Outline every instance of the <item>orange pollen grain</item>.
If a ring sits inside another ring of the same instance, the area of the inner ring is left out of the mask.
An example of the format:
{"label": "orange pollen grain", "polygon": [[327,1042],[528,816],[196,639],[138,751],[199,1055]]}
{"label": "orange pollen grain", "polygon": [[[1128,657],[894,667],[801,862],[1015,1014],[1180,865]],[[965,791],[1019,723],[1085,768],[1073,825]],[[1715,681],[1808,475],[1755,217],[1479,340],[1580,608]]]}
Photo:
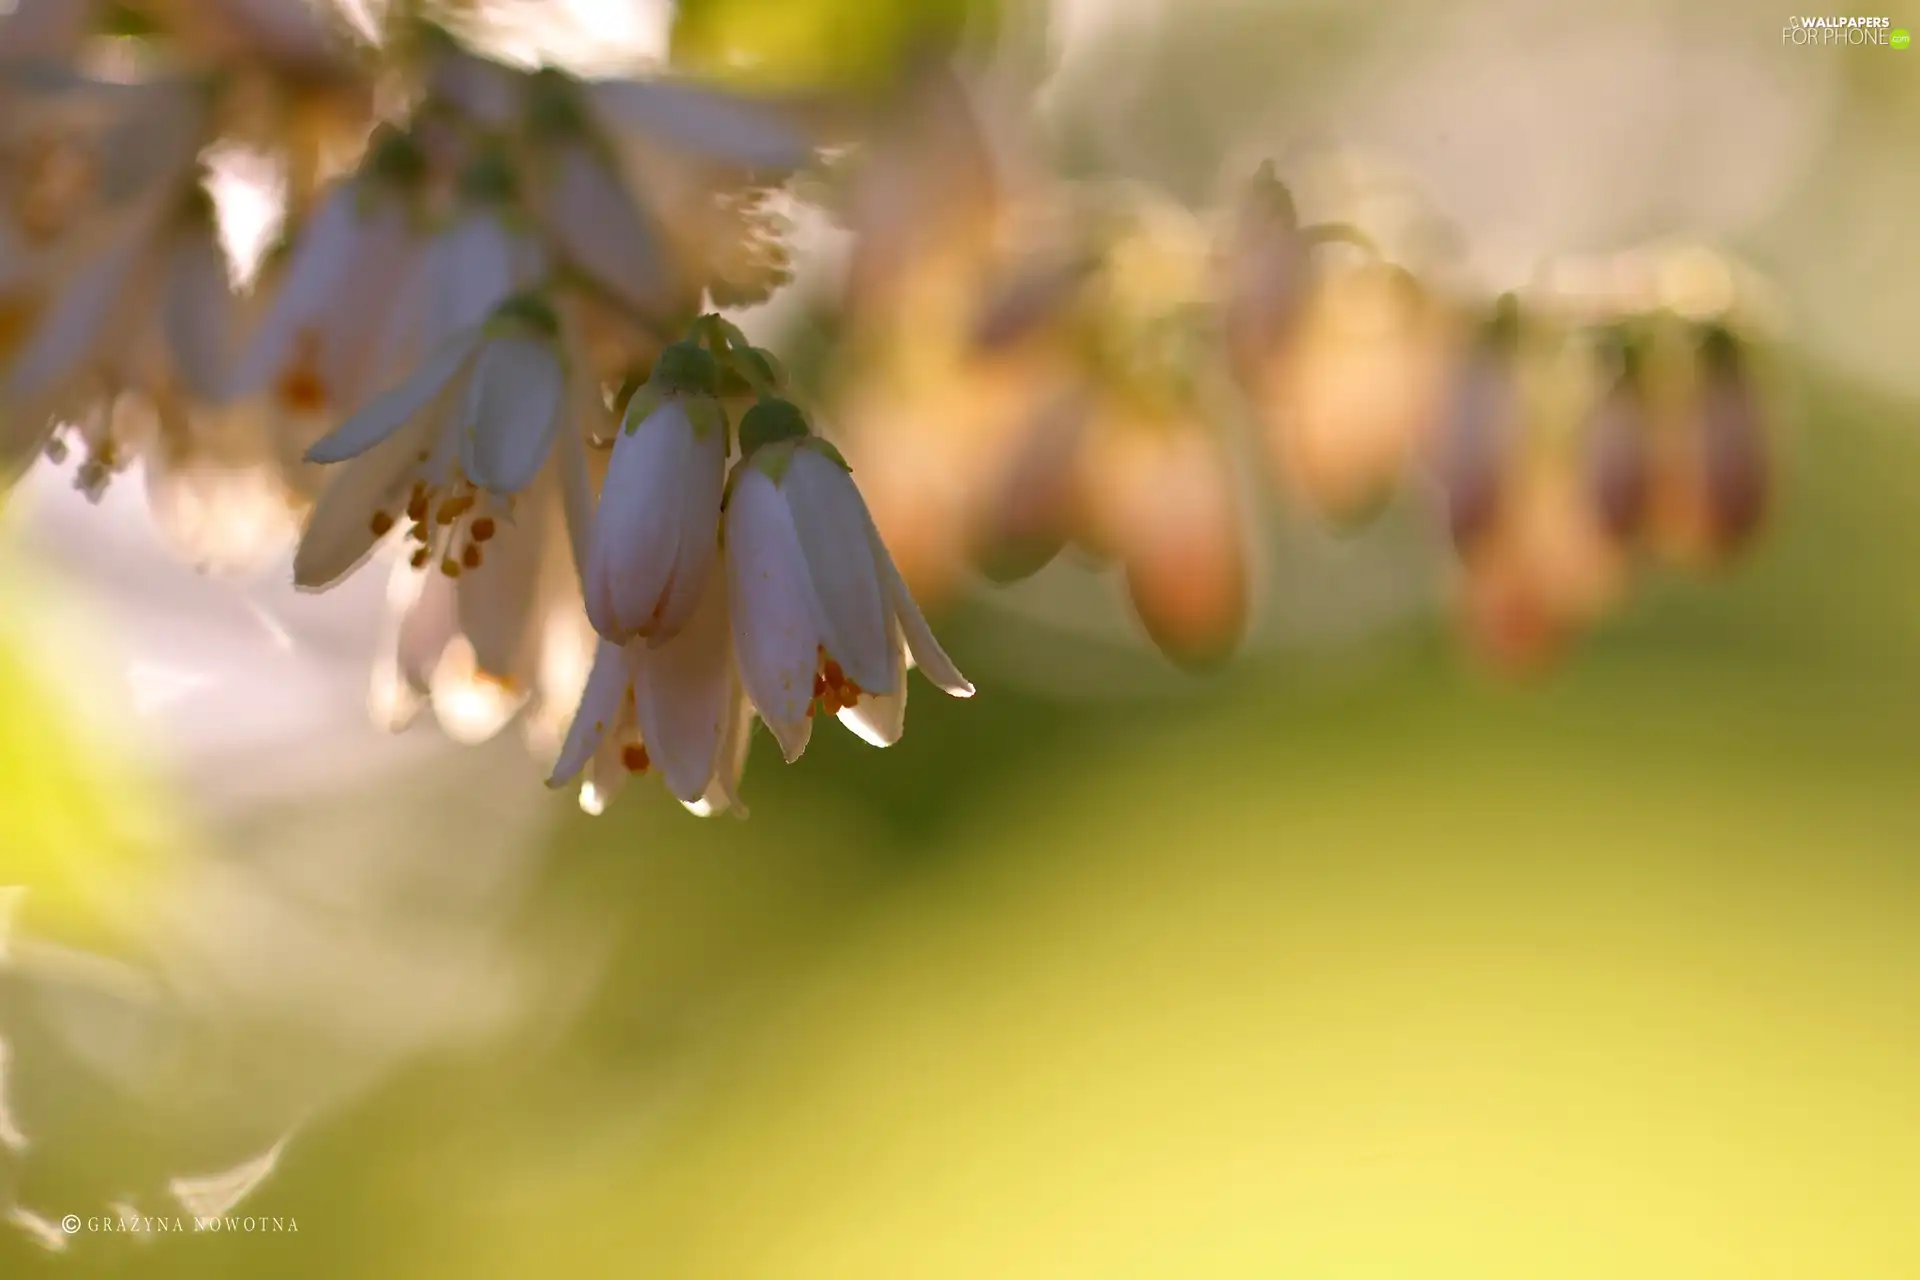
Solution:
{"label": "orange pollen grain", "polygon": [[470,528],[470,535],[474,542],[484,543],[489,540],[495,535],[496,527],[494,520],[489,517],[480,517],[473,522]]}
{"label": "orange pollen grain", "polygon": [[427,565],[430,555],[428,548],[422,546],[411,555],[409,563],[413,569],[422,569]]}
{"label": "orange pollen grain", "polygon": [[384,511],[376,511],[371,518],[369,527],[375,537],[383,537],[392,530],[396,522],[392,515]]}
{"label": "orange pollen grain", "polygon": [[440,567],[441,571],[446,577],[453,578],[459,577],[462,571],[462,567],[459,562],[449,556],[442,559]]}
{"label": "orange pollen grain", "polygon": [[631,773],[643,773],[650,767],[650,756],[645,746],[640,743],[631,743],[623,747],[621,754],[622,765]]}
{"label": "orange pollen grain", "polygon": [[468,544],[462,552],[461,559],[462,564],[469,569],[477,568],[482,564],[483,556],[481,548],[476,544]]}

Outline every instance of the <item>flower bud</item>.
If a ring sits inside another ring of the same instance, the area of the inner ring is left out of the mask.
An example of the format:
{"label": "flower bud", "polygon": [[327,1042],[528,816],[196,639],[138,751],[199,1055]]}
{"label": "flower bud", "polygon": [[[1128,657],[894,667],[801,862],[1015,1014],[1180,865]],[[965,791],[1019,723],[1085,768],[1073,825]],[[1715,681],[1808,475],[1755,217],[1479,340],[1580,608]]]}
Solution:
{"label": "flower bud", "polygon": [[1472,551],[1497,524],[1511,471],[1517,459],[1523,434],[1522,405],[1517,356],[1518,314],[1510,301],[1506,301],[1474,347],[1462,358],[1441,406],[1434,470],[1446,504],[1448,530],[1454,546],[1463,554]]}
{"label": "flower bud", "polygon": [[1634,540],[1643,527],[1650,506],[1650,418],[1645,394],[1637,369],[1631,366],[1597,400],[1586,421],[1581,444],[1587,494],[1603,530],[1619,543]]}
{"label": "flower bud", "polygon": [[1718,558],[1735,554],[1747,547],[1763,521],[1768,500],[1769,468],[1766,436],[1758,393],[1747,370],[1737,340],[1725,329],[1715,329],[1703,340],[1699,355],[1702,381],[1698,393],[1696,428],[1698,433],[1700,498],[1709,548]]}

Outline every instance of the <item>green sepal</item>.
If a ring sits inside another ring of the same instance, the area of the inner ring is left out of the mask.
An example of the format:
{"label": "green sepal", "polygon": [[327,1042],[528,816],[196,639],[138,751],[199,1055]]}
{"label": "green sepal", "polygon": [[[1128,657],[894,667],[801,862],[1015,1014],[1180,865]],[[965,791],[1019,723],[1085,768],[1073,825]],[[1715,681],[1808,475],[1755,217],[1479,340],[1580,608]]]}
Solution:
{"label": "green sepal", "polygon": [[626,403],[622,418],[622,432],[630,434],[656,411],[667,394],[650,382],[639,386],[633,390]]}
{"label": "green sepal", "polygon": [[741,329],[717,313],[708,313],[698,318],[693,327],[695,337],[706,339],[711,347],[730,349],[737,352],[751,350],[751,343]]}
{"label": "green sepal", "polygon": [[551,67],[542,67],[527,80],[525,117],[528,133],[537,139],[548,141],[578,136],[588,133],[587,118],[577,98],[577,82],[565,73]]}
{"label": "green sepal", "polygon": [[557,338],[559,333],[559,318],[552,306],[540,294],[529,292],[510,296],[496,307],[492,319],[506,325],[530,329],[539,336],[551,340]]}
{"label": "green sepal", "polygon": [[803,411],[791,402],[783,399],[763,399],[750,408],[739,423],[739,441],[742,457],[751,457],[758,451],[769,446],[806,438],[811,434]]}
{"label": "green sepal", "polygon": [[722,372],[721,392],[730,395],[753,395],[761,398],[776,396],[784,383],[783,371],[770,353],[760,348],[749,347],[728,350],[718,356]]}
{"label": "green sepal", "polygon": [[797,450],[792,441],[782,441],[746,455],[745,465],[751,466],[762,472],[777,486],[782,482]]}
{"label": "green sepal", "polygon": [[481,151],[461,172],[458,179],[459,194],[465,202],[480,204],[509,204],[516,198],[518,191],[518,178],[510,158],[502,147],[494,146]]}
{"label": "green sepal", "polygon": [[374,181],[404,189],[416,188],[426,175],[427,161],[423,150],[410,134],[390,125],[380,127],[370,143],[360,171]]}
{"label": "green sepal", "polygon": [[719,393],[721,382],[721,367],[718,361],[694,339],[690,338],[668,345],[656,360],[648,384],[663,393],[678,393],[712,395]]}
{"label": "green sepal", "polygon": [[708,395],[695,394],[685,397],[684,405],[689,421],[697,437],[705,437],[717,432],[723,433],[727,430],[728,420],[724,409],[718,400]]}

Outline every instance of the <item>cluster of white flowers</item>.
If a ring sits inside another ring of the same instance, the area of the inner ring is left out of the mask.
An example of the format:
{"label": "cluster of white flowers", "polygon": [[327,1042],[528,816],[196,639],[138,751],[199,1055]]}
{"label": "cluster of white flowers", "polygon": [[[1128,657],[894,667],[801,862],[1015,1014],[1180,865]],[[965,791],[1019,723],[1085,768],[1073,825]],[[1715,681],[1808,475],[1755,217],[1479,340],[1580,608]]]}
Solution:
{"label": "cluster of white flowers", "polygon": [[[89,495],[138,459],[159,526],[204,565],[258,564],[293,542],[295,583],[324,590],[396,542],[391,614],[373,685],[376,715],[398,727],[429,706],[455,737],[478,740],[519,719],[595,809],[627,773],[652,768],[697,812],[731,808],[755,717],[793,760],[823,709],[881,745],[899,737],[909,661],[952,694],[971,690],[934,642],[907,588],[939,600],[975,578],[1031,575],[1068,546],[1117,569],[1140,626],[1163,653],[1196,664],[1230,655],[1246,636],[1257,588],[1256,455],[1278,495],[1343,524],[1410,497],[1454,551],[1453,595],[1470,640],[1501,663],[1529,663],[1610,610],[1645,555],[1715,563],[1745,547],[1765,512],[1770,458],[1725,261],[1707,252],[1665,257],[1647,297],[1545,296],[1497,305],[1435,291],[1353,226],[1300,219],[1291,190],[1265,167],[1214,210],[1194,210],[1143,184],[1072,182],[1008,160],[963,74],[929,61],[829,148],[816,111],[662,75],[583,79],[554,66],[510,65],[449,33],[473,8],[456,0],[393,3],[381,31],[358,35],[303,0],[20,0],[0,26],[0,484],[42,457],[68,463]],[[811,389],[823,398],[862,481],[810,426],[777,362],[718,313],[765,300],[793,278],[782,213],[805,189],[851,233],[836,338]],[[247,168],[277,176],[280,232],[256,263],[240,262],[221,175]]]}
{"label": "cluster of white flowers", "polygon": [[[161,526],[204,564],[256,563],[296,536],[292,575],[303,589],[325,590],[398,541],[393,614],[375,685],[378,712],[398,726],[429,702],[460,737],[486,737],[521,715],[558,750],[554,784],[584,775],[582,805],[596,812],[628,774],[651,770],[694,812],[743,811],[737,790],[754,719],[766,723],[789,762],[802,754],[817,710],[835,714],[867,741],[886,746],[900,737],[910,664],[959,697],[973,691],[935,641],[879,537],[845,463],[790,398],[777,362],[706,306],[758,301],[788,276],[768,194],[816,157],[810,135],[775,105],[670,78],[583,81],[552,67],[516,68],[482,56],[400,5],[384,33],[359,39],[301,0],[205,0],[132,6],[150,25],[136,41],[102,32],[110,9],[86,0],[24,0],[0,25],[0,478],[9,485],[37,458],[76,463],[76,483],[92,496],[137,459]],[[282,233],[249,280],[232,259],[209,183],[220,157],[238,147],[277,170],[285,196]]]}

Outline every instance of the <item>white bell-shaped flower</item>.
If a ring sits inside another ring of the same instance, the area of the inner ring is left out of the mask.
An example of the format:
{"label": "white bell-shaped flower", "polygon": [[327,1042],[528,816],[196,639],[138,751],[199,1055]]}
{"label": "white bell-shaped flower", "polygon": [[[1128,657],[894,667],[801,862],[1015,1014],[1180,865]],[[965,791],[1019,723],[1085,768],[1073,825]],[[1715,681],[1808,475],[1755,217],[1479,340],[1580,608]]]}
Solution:
{"label": "white bell-shaped flower", "polygon": [[729,594],[724,568],[716,561],[698,587],[696,607],[686,626],[670,640],[652,647],[639,640],[623,645],[602,639],[575,717],[548,784],[558,786],[585,772],[582,806],[597,813],[629,774],[657,770],[672,795],[701,816],[729,809],[745,816],[737,791],[750,737],[751,715],[729,645]]}
{"label": "white bell-shaped flower", "polygon": [[557,437],[565,437],[564,447],[581,448],[578,433],[561,431],[573,402],[555,314],[538,298],[522,296],[503,304],[486,323],[457,333],[402,383],[377,399],[308,451],[309,461],[345,465],[317,502],[294,559],[295,582],[304,588],[323,588],[350,572],[403,517],[411,523],[415,568],[435,563],[448,578],[479,567],[488,544],[512,516],[514,496],[532,484],[545,465]]}
{"label": "white bell-shaped flower", "polygon": [[903,731],[908,656],[940,687],[953,696],[968,697],[974,690],[939,645],[884,547],[848,468],[833,446],[806,432],[797,410],[784,401],[764,401],[742,420],[741,442],[746,458],[736,470],[726,507],[725,537],[735,651],[746,693],[791,762],[806,748],[816,707],[833,713],[865,740],[884,747],[897,740]]}
{"label": "white bell-shaped flower", "polygon": [[619,644],[639,639],[657,644],[678,634],[692,616],[716,557],[728,446],[725,416],[713,395],[720,374],[712,356],[693,343],[677,343],[663,352],[651,379],[628,406],[625,426],[616,439],[590,542],[584,576],[587,614],[599,634]]}
{"label": "white bell-shaped flower", "polygon": [[252,342],[233,373],[231,390],[238,395],[270,394],[282,414],[339,417],[361,406],[395,368],[420,355],[418,281],[429,240],[418,232],[413,198],[424,176],[425,159],[410,138],[388,131],[375,139],[359,172],[329,189],[298,234],[284,266],[270,272],[277,280]]}

